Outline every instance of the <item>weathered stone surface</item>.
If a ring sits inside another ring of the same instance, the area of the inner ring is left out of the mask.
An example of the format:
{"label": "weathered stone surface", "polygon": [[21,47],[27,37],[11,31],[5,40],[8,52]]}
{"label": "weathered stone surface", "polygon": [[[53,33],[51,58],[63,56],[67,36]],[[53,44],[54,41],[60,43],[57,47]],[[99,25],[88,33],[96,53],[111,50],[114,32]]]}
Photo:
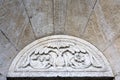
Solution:
{"label": "weathered stone surface", "polygon": [[[114,45],[113,45],[107,49],[103,52],[106,57],[110,63],[111,66],[115,76],[115,80],[120,80],[120,67],[119,69],[120,65],[120,58],[119,57],[120,55],[117,48],[116,47],[115,43]],[[118,46],[120,46],[119,44]]]}
{"label": "weathered stone surface", "polygon": [[25,11],[24,6],[22,3],[22,0],[14,0],[10,1],[6,1],[4,2],[3,3],[0,7],[0,29],[2,30],[12,43],[13,44],[16,46],[16,49],[18,45],[17,45],[19,38],[21,35],[24,29],[28,23],[28,21],[29,21]]}
{"label": "weathered stone surface", "polygon": [[64,34],[65,32],[65,27],[64,29],[66,20],[67,11],[66,13],[67,9],[67,2],[69,1],[65,0],[54,0],[54,5],[53,3],[54,9],[54,30],[55,34]]}
{"label": "weathered stone surface", "polygon": [[17,52],[15,48],[8,40],[0,30],[0,80],[5,80],[8,69],[10,64],[12,60],[18,52]]}
{"label": "weathered stone surface", "polygon": [[33,28],[35,34],[37,38],[52,34],[53,32],[53,1],[51,0],[34,0],[36,1],[32,0],[24,0],[24,3],[29,17]]}
{"label": "weathered stone surface", "polygon": [[98,0],[95,7],[95,12],[98,19],[96,20],[98,20],[98,24],[101,26],[101,30],[102,30],[105,36],[108,41],[112,41],[116,39],[116,37],[120,35],[119,33],[120,31],[120,25],[119,20],[120,22],[120,16],[119,18],[120,14],[120,1],[118,0],[111,0],[107,1],[107,0],[106,1],[102,0]]}
{"label": "weathered stone surface", "polygon": [[[88,41],[94,45],[99,49],[104,52],[104,53],[111,64],[112,67],[115,74],[115,80],[119,80],[120,75],[119,74],[119,65],[120,41],[119,37],[120,33],[120,0],[68,0],[19,0],[0,0],[0,31],[2,31],[2,33],[0,32],[0,61],[0,75],[0,80],[5,80],[5,75],[7,71],[8,67],[8,65],[15,55],[14,53],[16,53],[16,49],[20,50],[25,46],[34,40],[34,34],[37,38],[41,37],[46,36],[53,34],[67,34],[76,36],[84,39]],[[11,59],[8,59],[10,55]],[[23,4],[24,1],[24,6]],[[29,22],[30,19],[30,24]]]}
{"label": "weathered stone surface", "polygon": [[[113,58],[110,58],[111,60],[110,61],[112,62],[111,66],[113,66],[113,70],[116,76],[120,76],[120,68],[119,67],[120,67],[120,58],[119,57],[120,56],[120,38],[116,39],[112,46],[113,46],[111,50],[111,53],[109,53],[109,55],[107,55]],[[109,50],[109,48],[106,51],[108,51]],[[119,80],[119,79],[116,79]],[[118,78],[120,78],[118,77]],[[110,51],[109,51],[110,52]],[[107,53],[106,53],[107,54]]]}
{"label": "weathered stone surface", "polygon": [[119,69],[120,65],[120,58],[119,57],[120,55],[117,49],[116,47],[115,49],[115,45],[112,45],[103,52],[106,57],[109,61],[114,73],[114,74],[118,74],[120,71],[120,67]]}
{"label": "weathered stone surface", "polygon": [[117,75],[115,78],[115,80],[120,80],[120,75]]}
{"label": "weathered stone surface", "polygon": [[110,44],[106,39],[104,34],[103,33],[100,28],[101,27],[97,21],[97,18],[95,12],[93,11],[90,17],[89,21],[87,25],[87,27],[85,31],[83,36],[81,37],[84,39],[90,42],[102,51],[107,48]]}
{"label": "weathered stone surface", "polygon": [[63,77],[95,77],[113,77],[112,71],[106,59],[100,51],[95,47],[91,44],[79,38],[74,37],[65,35],[57,35],[53,36],[50,36],[37,40],[26,47],[18,54],[14,60],[11,65],[8,73],[8,77],[56,77],[58,76]]}
{"label": "weathered stone surface", "polygon": [[1,75],[0,78],[0,80],[7,80],[6,77]]}
{"label": "weathered stone surface", "polygon": [[19,38],[17,45],[17,46],[19,49],[20,50],[26,46],[28,44],[35,40],[35,37],[31,27],[29,23],[28,23],[22,33],[20,37]]}
{"label": "weathered stone surface", "polygon": [[114,46],[120,54],[120,35],[119,38],[117,38],[114,42]]}
{"label": "weathered stone surface", "polygon": [[82,35],[86,26],[88,20],[92,10],[91,4],[90,6],[89,2],[91,1],[85,0],[68,0],[67,3],[66,15],[65,20],[65,34],[72,35],[80,37],[80,35]]}

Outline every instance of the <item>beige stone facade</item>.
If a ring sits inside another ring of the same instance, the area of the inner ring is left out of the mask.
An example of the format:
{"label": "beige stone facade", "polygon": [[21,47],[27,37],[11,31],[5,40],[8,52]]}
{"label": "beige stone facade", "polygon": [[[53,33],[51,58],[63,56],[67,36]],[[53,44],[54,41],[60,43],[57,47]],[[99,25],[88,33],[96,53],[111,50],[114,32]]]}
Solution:
{"label": "beige stone facade", "polygon": [[35,40],[46,36],[59,34],[64,35],[70,35],[75,36],[79,38],[81,38],[91,43],[95,46],[102,52],[109,62],[112,68],[115,78],[115,80],[120,80],[120,28],[120,0],[0,0],[0,80],[6,80],[6,75],[9,67],[12,61],[17,54],[22,49],[27,45]]}

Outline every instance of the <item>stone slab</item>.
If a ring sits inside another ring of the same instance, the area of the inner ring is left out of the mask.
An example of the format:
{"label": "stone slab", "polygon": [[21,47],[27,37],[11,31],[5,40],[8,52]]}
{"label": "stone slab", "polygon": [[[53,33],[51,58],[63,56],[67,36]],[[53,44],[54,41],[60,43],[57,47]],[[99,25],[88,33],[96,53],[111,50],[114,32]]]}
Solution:
{"label": "stone slab", "polygon": [[30,44],[22,50],[20,52],[13,61],[9,69],[8,76],[6,77],[58,77],[56,76],[63,77],[107,77],[113,77],[112,71],[108,62],[104,56],[98,49],[88,42],[79,38],[74,37],[65,35],[53,35],[55,36],[50,36],[40,39],[37,40]]}

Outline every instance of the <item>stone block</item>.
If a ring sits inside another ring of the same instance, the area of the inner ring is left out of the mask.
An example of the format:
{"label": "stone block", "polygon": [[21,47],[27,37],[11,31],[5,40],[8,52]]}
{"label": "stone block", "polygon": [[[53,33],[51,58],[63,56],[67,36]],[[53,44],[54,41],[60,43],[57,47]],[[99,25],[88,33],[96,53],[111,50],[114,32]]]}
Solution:
{"label": "stone block", "polygon": [[97,18],[95,12],[93,11],[88,22],[86,29],[83,36],[81,37],[84,39],[88,41],[94,45],[99,49],[102,51],[104,51],[104,49],[106,49],[110,44],[106,39],[104,34],[103,33],[100,28],[101,27],[97,21]]}
{"label": "stone block", "polygon": [[98,0],[95,7],[95,12],[98,19],[97,18],[98,23],[101,27],[101,29],[103,32],[107,40],[110,42],[114,41],[116,38],[117,37],[120,35],[119,33],[120,31],[120,22],[119,24],[120,19],[119,14],[120,16],[120,1],[118,0],[111,0],[107,1],[107,0],[106,1],[102,0]]}
{"label": "stone block", "polygon": [[65,25],[65,34],[71,35],[79,37],[83,34],[84,30],[86,27],[86,25],[87,23],[92,10],[92,6],[90,4],[90,0],[89,1],[87,0],[69,0],[67,1],[67,5],[66,8],[67,6],[66,10]]}
{"label": "stone block", "polygon": [[32,0],[25,0],[23,1],[24,3],[28,14],[32,27],[36,37],[38,38],[48,35],[53,34],[53,1],[51,0],[34,0],[36,1]]}
{"label": "stone block", "polygon": [[16,49],[9,41],[1,31],[0,32],[0,80],[5,80],[6,79],[6,75],[8,71],[8,69],[10,65],[11,62],[18,52]]}
{"label": "stone block", "polygon": [[35,36],[33,32],[33,30],[30,24],[28,23],[22,33],[20,37],[19,38],[17,45],[18,49],[21,50],[22,49],[27,45],[35,40]]}
{"label": "stone block", "polygon": [[14,46],[16,46],[17,49],[17,44],[20,37],[24,29],[28,24],[29,23],[29,19],[28,18],[25,10],[24,7],[22,0],[14,0],[10,1],[4,1],[0,8],[0,28],[5,34],[9,39],[12,44],[14,44]]}

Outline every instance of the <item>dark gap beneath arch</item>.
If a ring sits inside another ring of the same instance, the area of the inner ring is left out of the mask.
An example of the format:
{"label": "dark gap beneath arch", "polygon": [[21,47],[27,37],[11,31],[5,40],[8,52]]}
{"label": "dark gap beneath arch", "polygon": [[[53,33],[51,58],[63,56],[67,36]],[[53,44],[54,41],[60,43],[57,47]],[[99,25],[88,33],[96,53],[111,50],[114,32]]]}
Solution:
{"label": "dark gap beneath arch", "polygon": [[115,78],[113,77],[7,77],[7,80],[113,80]]}

